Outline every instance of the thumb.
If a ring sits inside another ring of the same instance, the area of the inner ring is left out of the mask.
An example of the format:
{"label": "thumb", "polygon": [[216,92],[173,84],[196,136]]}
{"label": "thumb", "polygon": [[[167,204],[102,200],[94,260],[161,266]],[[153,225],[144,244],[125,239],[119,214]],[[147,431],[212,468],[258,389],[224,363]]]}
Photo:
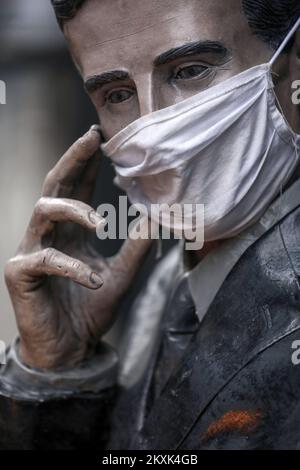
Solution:
{"label": "thumb", "polygon": [[144,216],[137,220],[139,221],[131,228],[127,239],[123,244],[119,252],[111,261],[111,268],[115,271],[126,274],[126,284],[129,284],[141,266],[141,263],[148,252],[151,246],[159,227],[158,225],[153,223],[148,217]]}

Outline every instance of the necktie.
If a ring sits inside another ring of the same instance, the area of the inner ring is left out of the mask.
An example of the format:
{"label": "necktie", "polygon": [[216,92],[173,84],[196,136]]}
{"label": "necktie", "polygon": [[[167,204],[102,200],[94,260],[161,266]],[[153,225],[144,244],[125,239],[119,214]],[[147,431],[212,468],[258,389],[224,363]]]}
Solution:
{"label": "necktie", "polygon": [[170,297],[168,301],[163,319],[160,339],[159,344],[156,350],[156,356],[145,409],[145,418],[152,406],[152,405],[163,389],[172,373],[174,372],[187,347],[198,330],[200,325],[198,318],[195,312],[195,307],[190,292],[187,281],[187,277],[183,275],[177,281],[174,286]]}
{"label": "necktie", "polygon": [[129,449],[134,449],[134,445],[136,437],[142,428],[145,420],[151,409],[156,399],[179,363],[188,345],[198,330],[200,325],[189,289],[186,276],[181,274],[177,279],[174,279],[174,285],[166,305],[161,328],[151,359],[141,381],[130,391],[131,397],[126,403],[126,412],[128,415],[128,403],[132,404],[132,411],[129,425],[126,429],[129,436]]}

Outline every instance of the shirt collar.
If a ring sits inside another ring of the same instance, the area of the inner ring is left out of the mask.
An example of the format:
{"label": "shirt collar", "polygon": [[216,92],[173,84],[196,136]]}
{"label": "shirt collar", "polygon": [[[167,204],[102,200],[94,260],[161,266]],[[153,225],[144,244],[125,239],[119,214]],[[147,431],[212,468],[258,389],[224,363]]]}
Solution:
{"label": "shirt collar", "polygon": [[300,179],[299,179],[291,186],[272,203],[260,219],[256,223],[233,238],[226,240],[218,247],[206,255],[194,268],[190,269],[186,263],[184,253],[184,243],[182,243],[182,265],[188,279],[188,283],[195,306],[197,316],[201,322],[219,289],[230,272],[245,251],[257,240],[300,204]]}

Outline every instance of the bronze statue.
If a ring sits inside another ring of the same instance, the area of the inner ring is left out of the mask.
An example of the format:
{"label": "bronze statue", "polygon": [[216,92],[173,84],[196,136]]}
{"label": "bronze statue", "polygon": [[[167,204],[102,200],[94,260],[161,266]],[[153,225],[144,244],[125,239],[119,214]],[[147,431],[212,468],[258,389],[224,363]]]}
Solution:
{"label": "bronze statue", "polygon": [[[104,221],[89,204],[102,153],[99,147],[138,118],[179,103],[258,65],[268,63],[300,16],[299,0],[184,0],[51,0],[72,56],[98,114],[100,125],[95,125],[64,154],[47,176],[26,233],[15,257],[8,261],[5,274],[18,325],[19,338],[10,349],[7,365],[2,367],[0,378],[0,448],[27,448],[210,449],[299,448],[299,371],[291,360],[293,342],[300,338],[299,284],[300,266],[300,197],[298,164],[276,196],[286,196],[282,205],[274,198],[275,209],[283,212],[277,221],[247,227],[249,237],[256,237],[250,244],[234,245],[240,236],[206,241],[202,250],[190,255],[185,252],[182,268],[182,243],[163,259],[132,309],[119,354],[100,340],[116,320],[120,301],[132,284],[151,245],[151,240],[126,240],[119,254],[111,259],[102,259],[86,241],[87,230],[94,231]],[[272,67],[275,91],[281,111],[293,135],[300,132],[299,107],[291,101],[292,85],[300,76],[300,33],[298,29]],[[214,292],[207,295],[218,269],[209,263],[214,255],[216,265],[225,269]],[[195,270],[202,263],[205,270],[187,283],[186,270]],[[13,405],[24,412],[13,415]],[[254,144],[249,135],[248,147]]]}

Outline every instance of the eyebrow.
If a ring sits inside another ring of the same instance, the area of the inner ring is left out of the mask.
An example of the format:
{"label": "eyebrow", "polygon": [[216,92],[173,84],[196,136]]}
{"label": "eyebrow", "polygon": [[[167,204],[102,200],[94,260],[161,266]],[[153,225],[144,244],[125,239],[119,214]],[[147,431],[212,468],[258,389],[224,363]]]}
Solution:
{"label": "eyebrow", "polygon": [[[232,57],[231,50],[226,47],[221,43],[217,41],[200,41],[188,43],[178,47],[169,50],[161,54],[154,59],[153,64],[157,66],[166,64],[179,58],[202,53],[213,53],[219,56],[222,64],[228,61]],[[88,77],[84,83],[84,87],[87,92],[92,92],[111,82],[126,80],[130,79],[129,73],[123,70],[113,70],[101,74]]]}
{"label": "eyebrow", "polygon": [[106,84],[110,83],[111,82],[124,80],[129,79],[129,75],[128,72],[121,70],[114,70],[112,71],[106,72],[101,74],[92,76],[87,78],[84,83],[85,90],[88,92],[92,92]]}
{"label": "eyebrow", "polygon": [[232,56],[231,50],[218,41],[213,41],[208,40],[204,41],[200,41],[188,43],[178,47],[169,50],[161,54],[154,59],[154,65],[158,66],[163,65],[170,62],[182,57],[203,53],[213,53],[220,56],[220,59],[225,62],[229,60]]}

